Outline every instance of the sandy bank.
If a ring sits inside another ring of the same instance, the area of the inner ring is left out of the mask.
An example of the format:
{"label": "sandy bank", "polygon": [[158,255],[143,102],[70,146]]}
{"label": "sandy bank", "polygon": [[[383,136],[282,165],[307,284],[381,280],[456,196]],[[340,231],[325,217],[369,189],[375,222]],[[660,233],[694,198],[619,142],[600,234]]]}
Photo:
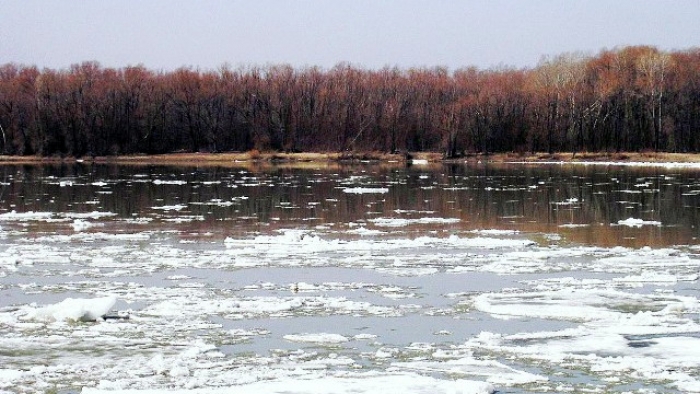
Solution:
{"label": "sandy bank", "polygon": [[441,152],[416,152],[408,154],[393,154],[378,152],[351,152],[346,153],[330,152],[290,153],[249,151],[251,152],[210,153],[176,153],[152,155],[130,155],[85,157],[81,158],[69,157],[15,156],[0,156],[0,164],[37,164],[86,163],[140,165],[218,165],[245,164],[324,163],[350,164],[359,163],[428,163],[493,162],[498,163],[513,162],[592,162],[667,163],[700,163],[700,154],[682,153],[627,152],[621,153],[569,153],[526,153],[469,154],[462,157],[446,159]]}

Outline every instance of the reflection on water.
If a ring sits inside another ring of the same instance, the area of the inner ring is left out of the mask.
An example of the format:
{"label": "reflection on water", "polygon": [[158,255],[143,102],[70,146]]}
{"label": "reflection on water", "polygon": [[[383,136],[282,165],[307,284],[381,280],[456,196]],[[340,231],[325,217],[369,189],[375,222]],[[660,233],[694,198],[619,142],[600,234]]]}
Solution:
{"label": "reflection on water", "polygon": [[[694,244],[698,235],[700,182],[696,171],[677,169],[643,168],[606,166],[472,164],[462,165],[398,167],[360,166],[330,168],[284,168],[150,167],[111,166],[102,165],[1,166],[0,212],[110,212],[116,214],[112,219],[120,225],[156,226],[159,230],[170,227],[185,232],[223,236],[293,226],[322,226],[341,231],[353,225],[392,231],[390,223],[371,220],[379,218],[413,219],[427,217],[460,219],[438,227],[457,230],[500,229],[560,235],[568,242],[609,246],[654,246]],[[419,234],[436,227],[434,223],[417,221],[411,229]],[[34,223],[48,231],[60,231],[62,223]],[[617,224],[630,218],[640,220],[637,226]]]}

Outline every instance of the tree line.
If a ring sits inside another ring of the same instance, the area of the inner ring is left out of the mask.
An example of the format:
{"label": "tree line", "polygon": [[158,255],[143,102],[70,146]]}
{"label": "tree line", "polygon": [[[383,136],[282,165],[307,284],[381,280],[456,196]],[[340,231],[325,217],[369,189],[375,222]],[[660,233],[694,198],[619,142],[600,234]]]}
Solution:
{"label": "tree line", "polygon": [[11,64],[0,65],[0,153],[11,155],[67,155],[74,156],[148,153],[245,151],[249,150],[298,152],[307,151],[442,151],[447,158],[473,152],[644,151],[698,152],[700,148],[700,49],[666,52],[650,46],[633,46],[602,51],[593,57],[574,52],[543,58],[536,67],[521,69],[503,67],[484,70],[472,67],[450,71],[442,67],[413,69],[385,68],[372,71],[344,63],[327,70],[315,67],[297,69],[287,65],[233,68],[226,65],[217,70],[182,68],[172,71],[153,71],[141,66],[106,68],[93,61],[58,70]]}

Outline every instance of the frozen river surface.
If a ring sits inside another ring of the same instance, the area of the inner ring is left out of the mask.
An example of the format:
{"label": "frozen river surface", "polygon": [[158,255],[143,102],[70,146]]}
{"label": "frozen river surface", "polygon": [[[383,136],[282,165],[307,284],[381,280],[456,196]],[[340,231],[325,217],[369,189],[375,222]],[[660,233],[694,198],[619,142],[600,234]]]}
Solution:
{"label": "frozen river surface", "polygon": [[3,166],[0,196],[0,393],[383,393],[700,393],[700,335],[699,272],[700,171],[678,167],[478,165],[427,167],[217,168],[75,166]]}

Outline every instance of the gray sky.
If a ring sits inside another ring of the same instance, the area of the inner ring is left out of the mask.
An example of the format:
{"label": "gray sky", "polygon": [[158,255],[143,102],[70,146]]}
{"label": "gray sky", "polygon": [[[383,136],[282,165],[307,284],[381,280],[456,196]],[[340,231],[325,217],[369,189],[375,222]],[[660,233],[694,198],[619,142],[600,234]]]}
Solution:
{"label": "gray sky", "polygon": [[329,68],[342,61],[369,68],[443,66],[453,69],[473,65],[482,68],[503,65],[521,67],[534,66],[542,56],[577,51],[594,54],[605,48],[641,44],[653,45],[665,50],[690,48],[700,44],[700,0],[559,0],[422,1],[412,0],[223,0],[219,1],[173,0],[84,0],[0,0],[0,64],[12,62],[60,69],[87,60],[94,60],[111,67],[142,64],[149,68],[171,70],[185,65],[213,70],[225,63],[235,66],[287,63],[297,67],[314,65]]}

